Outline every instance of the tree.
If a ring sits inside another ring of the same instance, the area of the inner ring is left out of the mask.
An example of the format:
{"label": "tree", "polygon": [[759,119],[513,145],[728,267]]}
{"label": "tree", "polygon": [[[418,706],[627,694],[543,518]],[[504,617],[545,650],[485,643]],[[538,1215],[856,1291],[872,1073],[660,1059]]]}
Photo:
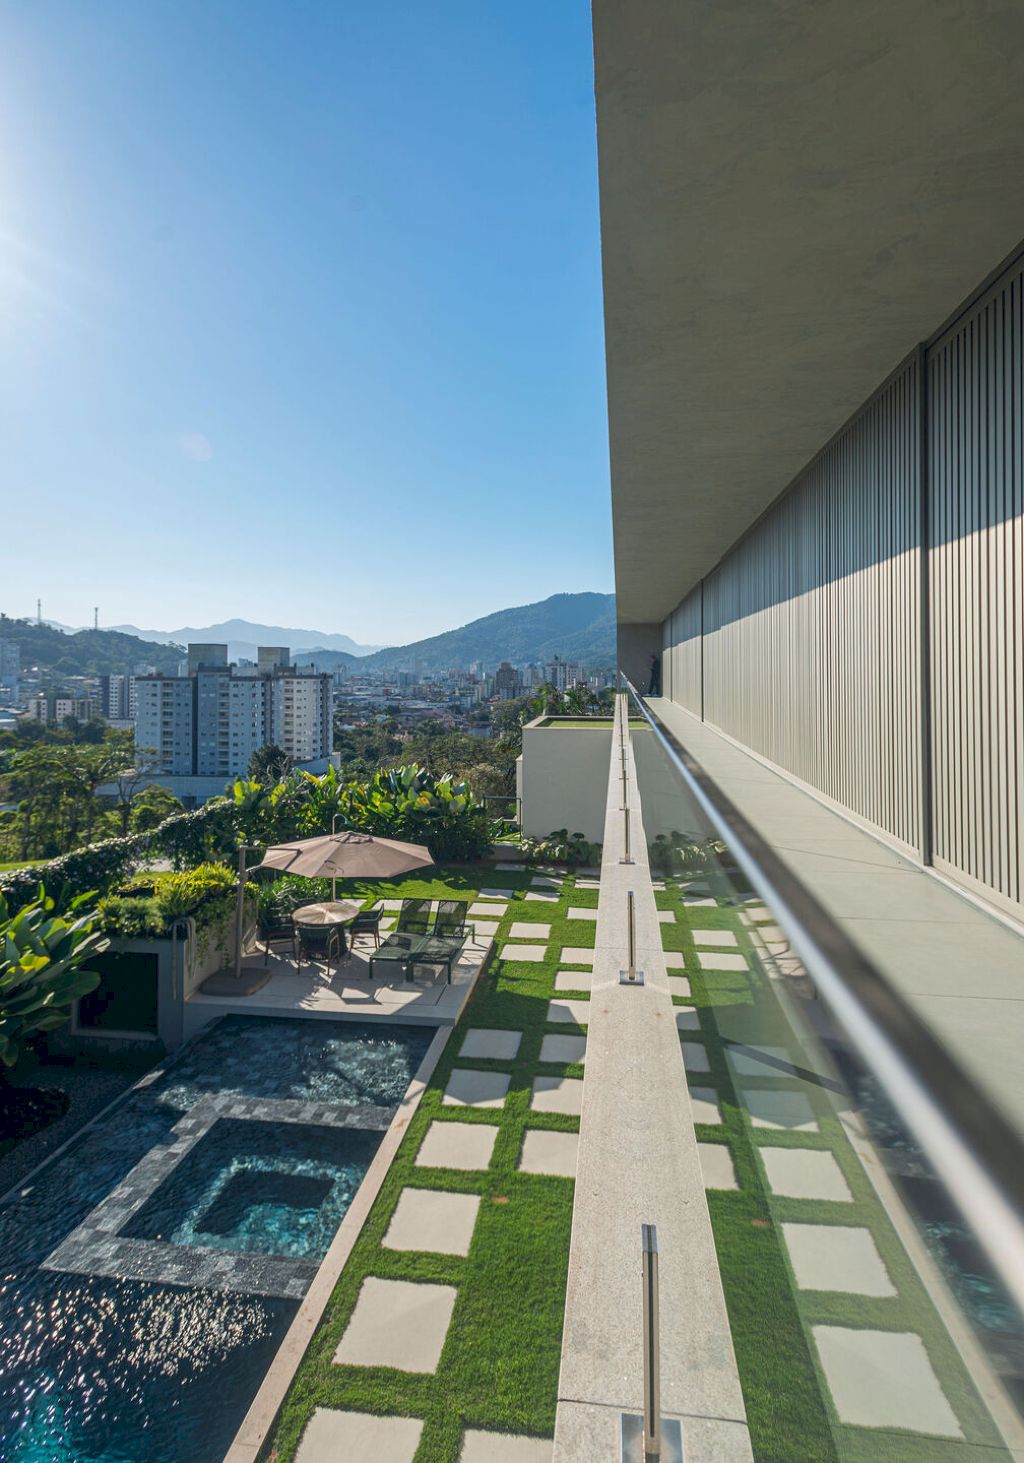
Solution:
{"label": "tree", "polygon": [[251,757],[248,769],[248,777],[269,784],[276,783],[291,771],[293,764],[291,757],[279,745],[268,744],[254,751]]}
{"label": "tree", "polygon": [[155,828],[167,818],[173,815],[184,811],[184,804],[168,789],[159,784],[151,784],[135,793],[130,805],[130,832],[148,832]]}
{"label": "tree", "polygon": [[[0,1063],[9,1068],[16,1063],[26,1039],[33,1033],[57,1029],[66,1022],[71,1002],[97,987],[99,974],[79,969],[84,959],[105,949],[109,942],[94,929],[94,911],[69,919],[53,914],[54,904],[40,888],[38,899],[9,918],[5,901],[0,895]],[[72,903],[71,915],[84,903],[82,897]]]}

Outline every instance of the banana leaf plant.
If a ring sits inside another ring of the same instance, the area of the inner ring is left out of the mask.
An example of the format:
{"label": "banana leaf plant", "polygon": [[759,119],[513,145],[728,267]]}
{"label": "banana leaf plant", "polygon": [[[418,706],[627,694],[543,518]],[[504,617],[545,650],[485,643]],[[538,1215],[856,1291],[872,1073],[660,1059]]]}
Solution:
{"label": "banana leaf plant", "polygon": [[106,948],[110,942],[95,929],[95,912],[77,913],[89,896],[83,895],[73,902],[67,918],[54,913],[54,904],[41,887],[37,899],[10,917],[5,901],[0,896],[0,1063],[9,1068],[15,1066],[27,1038],[34,1033],[57,1029],[67,1021],[72,1001],[94,990],[99,983],[99,973],[79,969],[83,961]]}

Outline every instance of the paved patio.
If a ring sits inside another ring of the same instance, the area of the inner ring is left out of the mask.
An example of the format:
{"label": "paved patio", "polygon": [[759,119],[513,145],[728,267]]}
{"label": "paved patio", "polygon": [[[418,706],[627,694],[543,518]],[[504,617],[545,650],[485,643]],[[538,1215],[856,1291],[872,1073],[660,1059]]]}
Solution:
{"label": "paved patio", "polygon": [[467,944],[452,971],[452,982],[448,984],[444,969],[419,967],[416,979],[408,982],[401,973],[369,975],[369,959],[375,947],[371,936],[357,936],[351,957],[331,966],[306,961],[299,967],[291,958],[273,951],[267,961],[261,949],[245,956],[242,967],[247,971],[268,969],[270,981],[250,996],[192,994],[185,1005],[184,1036],[186,1040],[207,1024],[225,1014],[277,1015],[400,1021],[404,1024],[454,1025],[466,1003],[494,942],[490,934],[477,930],[475,939]]}

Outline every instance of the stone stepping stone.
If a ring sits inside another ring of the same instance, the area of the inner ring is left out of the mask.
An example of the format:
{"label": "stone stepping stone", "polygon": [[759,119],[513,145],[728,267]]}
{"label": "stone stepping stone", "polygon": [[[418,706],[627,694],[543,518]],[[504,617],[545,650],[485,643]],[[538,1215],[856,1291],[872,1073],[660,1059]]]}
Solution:
{"label": "stone stepping stone", "polygon": [[771,953],[776,954],[784,953],[792,948],[785,933],[778,925],[761,925],[755,927],[754,933],[764,942]]}
{"label": "stone stepping stone", "polygon": [[552,1000],[547,1007],[546,1022],[551,1023],[572,1023],[586,1026],[589,1020],[589,1001],[577,999]]}
{"label": "stone stepping stone", "polygon": [[482,899],[502,900],[506,901],[514,897],[515,890],[504,888],[483,888],[478,891],[478,896]]}
{"label": "stone stepping stone", "polygon": [[683,953],[675,950],[666,950],[664,953],[664,962],[668,970],[685,968],[685,962]]}
{"label": "stone stepping stone", "polygon": [[458,1463],[551,1463],[553,1456],[553,1440],[474,1430],[467,1430],[464,1435]]}
{"label": "stone stepping stone", "polygon": [[539,1075],[533,1079],[533,1093],[530,1106],[533,1111],[558,1113],[564,1115],[579,1116],[582,1109],[583,1083],[579,1078]]}
{"label": "stone stepping stone", "polygon": [[494,939],[499,928],[498,923],[486,921],[473,920],[475,936],[478,941]]}
{"label": "stone stepping stone", "polygon": [[721,946],[735,947],[739,944],[736,935],[730,931],[701,929],[693,931],[693,939],[696,945]]}
{"label": "stone stepping stone", "polygon": [[542,1039],[539,1060],[542,1062],[564,1064],[585,1062],[587,1041],[586,1035],[571,1035],[547,1034]]}
{"label": "stone stepping stone", "polygon": [[870,1231],[864,1228],[794,1223],[783,1223],[782,1228],[798,1286],[802,1289],[839,1292],[874,1297],[893,1297],[898,1293],[889,1276]]}
{"label": "stone stepping stone", "polygon": [[474,920],[479,919],[492,919],[499,918],[505,911],[496,903],[476,902],[469,907],[469,917]]}
{"label": "stone stepping stone", "polygon": [[963,1432],[939,1382],[920,1336],[915,1333],[883,1331],[818,1325],[810,1328],[839,1419],[843,1424],[876,1428],[898,1428],[933,1436],[963,1438]]}
{"label": "stone stepping stone", "polygon": [[689,998],[692,993],[689,979],[684,976],[677,976],[669,972],[669,988],[672,996]]}
{"label": "stone stepping stone", "polygon": [[681,1031],[687,1031],[700,1032],[701,1028],[698,1011],[694,1008],[684,1008],[676,1010],[676,1020],[677,1028]]}
{"label": "stone stepping stone", "polygon": [[548,876],[537,875],[531,878],[531,887],[538,889],[551,889],[560,890],[563,882],[561,879]]}
{"label": "stone stepping stone", "polygon": [[560,954],[560,963],[572,965],[578,964],[593,966],[595,953],[594,947],[562,947]]}
{"label": "stone stepping stone", "polygon": [[716,1089],[706,1087],[694,1086],[689,1089],[691,1108],[694,1122],[715,1125],[722,1125],[723,1119]]}
{"label": "stone stepping stone", "polygon": [[578,906],[572,906],[568,908],[567,918],[571,919],[596,921],[598,916],[598,909]]}
{"label": "stone stepping stone", "polygon": [[434,1373],[441,1355],[457,1293],[454,1287],[371,1277],[364,1280],[351,1318],[334,1355],[335,1362],[342,1364],[389,1367],[409,1372]]}
{"label": "stone stepping stone", "polygon": [[429,1127],[415,1159],[415,1166],[470,1171],[486,1169],[490,1163],[499,1128],[490,1124],[459,1122],[435,1122]]}
{"label": "stone stepping stone", "polygon": [[539,939],[544,940],[549,939],[551,928],[550,924],[546,923],[524,922],[520,921],[512,924],[508,933],[510,939],[535,940]]}
{"label": "stone stepping stone", "polygon": [[827,1151],[798,1148],[762,1147],[759,1150],[771,1190],[781,1197],[851,1202],[852,1196],[842,1172],[833,1154]]}
{"label": "stone stepping stone", "polygon": [[443,1105],[494,1108],[503,1106],[510,1082],[510,1075],[506,1073],[454,1068],[450,1074],[442,1100]]}
{"label": "stone stepping stone", "polygon": [[[797,1091],[753,1089],[745,1086],[743,1090],[743,1103],[747,1109],[752,1125],[756,1128],[800,1132],[815,1132],[819,1130],[810,1102],[804,1093]],[[765,1072],[770,1069],[761,1068]]]}
{"label": "stone stepping stone", "polygon": [[341,1458],[373,1458],[376,1463],[411,1463],[418,1447],[423,1427],[422,1419],[371,1415],[317,1407],[307,1424],[295,1456],[297,1463],[334,1463]]}
{"label": "stone stepping stone", "polygon": [[508,863],[503,863],[501,867],[502,871],[507,872],[525,872],[528,866],[524,863],[518,862],[510,862]]}
{"label": "stone stepping stone", "polygon": [[742,954],[726,952],[713,952],[697,951],[698,962],[704,969],[717,971],[736,970],[741,970],[745,971],[749,969],[746,959]]}
{"label": "stone stepping stone", "polygon": [[684,879],[677,882],[678,886],[686,892],[697,893],[705,893],[710,892],[710,886],[706,880],[690,880]]}
{"label": "stone stepping stone", "polygon": [[666,888],[665,880],[653,880],[651,886],[655,892],[664,892]]}
{"label": "stone stepping stone", "polygon": [[547,903],[558,902],[560,898],[560,894],[548,891],[529,891],[525,897],[526,901]]}
{"label": "stone stepping stone", "polygon": [[739,1075],[790,1077],[796,1075],[792,1070],[793,1060],[789,1050],[780,1046],[759,1045],[745,1049],[730,1047],[727,1052],[728,1058],[735,1072]]}
{"label": "stone stepping stone", "polygon": [[758,923],[772,919],[773,917],[768,909],[762,905],[756,905],[752,907],[748,906],[745,911],[745,918],[752,923]]}
{"label": "stone stepping stone", "polygon": [[533,963],[543,963],[546,958],[546,946],[529,944],[504,944],[499,955],[502,960],[517,961],[523,961]]}
{"label": "stone stepping stone", "polygon": [[577,878],[573,887],[579,891],[585,890],[596,891],[600,889],[600,881],[596,879],[585,879]]}
{"label": "stone stepping stone", "polygon": [[725,1144],[697,1142],[697,1148],[705,1189],[737,1190],[739,1186],[736,1178],[730,1149]]}
{"label": "stone stepping stone", "polygon": [[708,1054],[702,1043],[683,1040],[681,1044],[684,1067],[687,1072],[701,1072],[706,1073],[710,1071],[710,1064]]}
{"label": "stone stepping stone", "polygon": [[717,907],[717,901],[713,898],[694,895],[684,895],[682,901],[685,907]]}
{"label": "stone stepping stone", "polygon": [[577,1166],[579,1135],[575,1133],[551,1132],[535,1129],[525,1129],[518,1169],[523,1172],[575,1178]]}
{"label": "stone stepping stone", "polygon": [[479,1196],[446,1192],[433,1189],[404,1188],[401,1193],[382,1243],[385,1248],[402,1251],[418,1251],[459,1255],[468,1254],[479,1207]]}
{"label": "stone stepping stone", "polygon": [[458,1055],[468,1058],[510,1061],[516,1057],[521,1041],[521,1032],[496,1029],[473,1028],[467,1031]]}
{"label": "stone stepping stone", "polygon": [[675,923],[676,917],[674,911],[659,910],[657,913],[658,922],[662,924],[670,924]]}
{"label": "stone stepping stone", "polygon": [[396,911],[400,910],[404,901],[399,898],[386,898],[379,901],[382,909]]}
{"label": "stone stepping stone", "polygon": [[560,971],[556,974],[555,983],[555,991],[588,991],[592,989],[593,971]]}

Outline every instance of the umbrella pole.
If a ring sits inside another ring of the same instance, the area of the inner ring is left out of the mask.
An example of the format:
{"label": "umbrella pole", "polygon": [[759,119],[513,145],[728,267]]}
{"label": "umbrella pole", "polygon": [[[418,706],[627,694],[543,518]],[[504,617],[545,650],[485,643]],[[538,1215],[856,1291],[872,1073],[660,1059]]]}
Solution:
{"label": "umbrella pole", "polygon": [[235,923],[235,943],[234,976],[236,980],[241,980],[242,946],[244,915],[244,889],[246,874],[246,860],[247,846],[243,843],[239,848],[238,887],[236,900]]}

